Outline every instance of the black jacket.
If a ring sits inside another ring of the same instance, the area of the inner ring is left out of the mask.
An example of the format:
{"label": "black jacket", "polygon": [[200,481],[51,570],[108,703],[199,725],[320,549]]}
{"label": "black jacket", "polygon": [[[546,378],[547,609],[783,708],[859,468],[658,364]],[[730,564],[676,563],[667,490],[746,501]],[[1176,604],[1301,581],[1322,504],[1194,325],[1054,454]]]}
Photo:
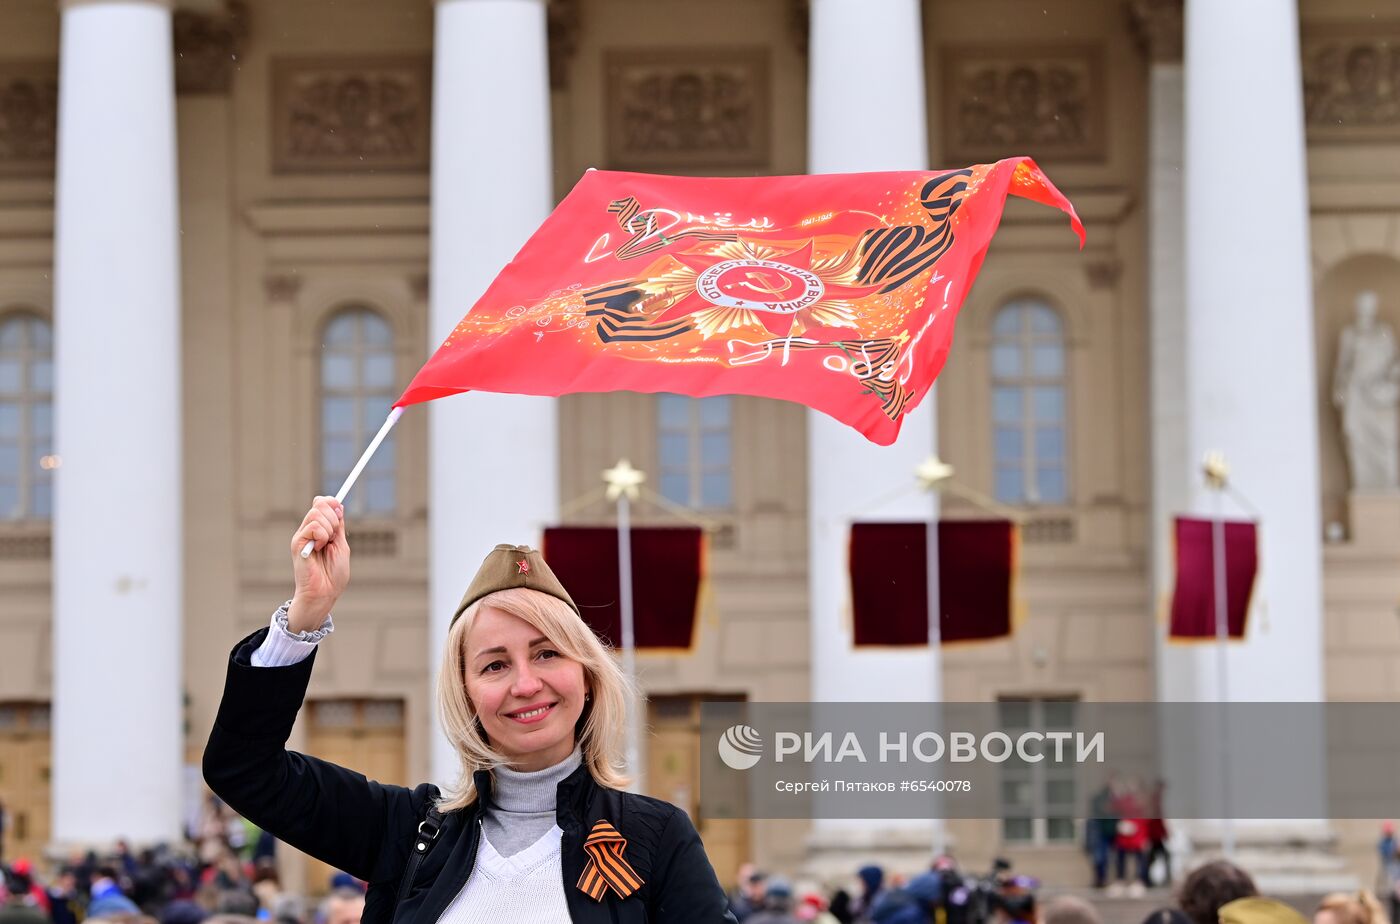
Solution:
{"label": "black jacket", "polygon": [[[370,883],[363,924],[434,924],[470,878],[481,834],[481,806],[490,800],[491,775],[481,770],[474,778],[481,797],[469,807],[446,815],[438,839],[423,861],[402,904],[397,894],[419,823],[440,793],[428,783],[411,789],[377,783],[356,772],[284,748],[310,679],[315,654],[292,666],[255,668],[249,660],[269,630],[263,629],[239,643],[231,655],[224,694],[204,754],[203,773],[211,789],[239,813],[292,846]],[[583,765],[558,785],[557,822],[562,831],[563,886],[572,920],[578,924],[714,924],[735,921],[697,833],[685,812],[664,801],[598,786]],[[640,889],[622,901],[610,890],[597,902],[576,886],[589,860],[581,845],[597,820],[609,821],[627,841],[624,857],[644,882]]]}

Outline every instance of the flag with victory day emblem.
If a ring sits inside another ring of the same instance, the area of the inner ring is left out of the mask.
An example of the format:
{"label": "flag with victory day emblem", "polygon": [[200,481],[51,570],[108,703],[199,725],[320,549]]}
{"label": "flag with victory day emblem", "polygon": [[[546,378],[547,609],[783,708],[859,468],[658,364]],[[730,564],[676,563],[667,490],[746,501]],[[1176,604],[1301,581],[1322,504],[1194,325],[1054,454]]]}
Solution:
{"label": "flag with victory day emblem", "polygon": [[996,230],[1008,194],[1063,209],[1083,243],[1083,229],[1071,205],[1028,157],[954,170],[776,177],[702,178],[589,171],[504,269],[411,382],[396,408],[470,390],[540,395],[627,390],[691,395],[747,394],[795,401],[827,413],[880,444],[894,443],[904,417],[924,398],[948,356],[956,317]]}

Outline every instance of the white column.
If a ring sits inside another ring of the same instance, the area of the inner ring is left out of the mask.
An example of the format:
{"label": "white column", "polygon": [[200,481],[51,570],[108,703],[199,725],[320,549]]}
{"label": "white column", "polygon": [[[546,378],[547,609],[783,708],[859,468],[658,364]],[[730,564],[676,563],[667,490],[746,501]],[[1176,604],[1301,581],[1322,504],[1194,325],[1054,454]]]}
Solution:
{"label": "white column", "polygon": [[[1152,514],[1149,522],[1153,569],[1153,599],[1158,606],[1169,604],[1174,585],[1173,517],[1190,511],[1190,482],[1199,476],[1191,464],[1187,443],[1187,395],[1182,383],[1186,380],[1184,166],[1185,149],[1184,72],[1182,61],[1182,0],[1144,4],[1138,23],[1151,60],[1149,72],[1148,220],[1151,480]],[[1158,701],[1174,701],[1197,689],[1191,673],[1197,665],[1172,662],[1166,625],[1157,621],[1157,679]]]}
{"label": "white column", "polygon": [[[1153,413],[1165,416],[1173,461],[1158,456],[1159,495],[1174,502],[1184,493],[1186,513],[1248,515],[1230,500],[1221,503],[1205,486],[1199,467],[1207,451],[1221,450],[1231,464],[1233,485],[1259,511],[1259,568],[1246,640],[1228,645],[1222,673],[1217,645],[1165,645],[1158,660],[1160,698],[1169,701],[1315,701],[1323,698],[1320,494],[1307,186],[1296,3],[1292,0],[1216,3],[1188,0],[1185,11],[1183,219],[1157,215],[1152,228],[1185,243],[1184,326],[1176,332],[1164,318],[1153,329],[1183,347],[1181,402],[1168,396],[1156,400]],[[1330,851],[1326,822],[1247,819],[1222,826],[1197,821],[1186,827],[1198,851],[1233,841],[1237,857],[1267,893],[1346,887]],[[1177,754],[1175,769],[1208,781],[1209,790],[1228,778],[1227,800],[1252,785],[1238,759],[1221,759],[1223,742],[1239,740],[1239,728],[1215,727],[1221,741],[1195,740],[1199,760]],[[1325,781],[1320,730],[1292,729],[1298,760],[1287,770],[1295,776]],[[1155,128],[1170,133],[1171,75],[1154,72]],[[1154,192],[1172,194],[1167,151],[1161,151]],[[1154,297],[1169,307],[1176,289],[1170,278],[1154,281]]]}
{"label": "white column", "polygon": [[[1185,136],[1185,399],[1185,456],[1176,462],[1190,487],[1189,510],[1206,515],[1216,508],[1199,474],[1200,461],[1208,450],[1222,450],[1232,466],[1232,483],[1260,510],[1260,562],[1248,640],[1228,653],[1228,690],[1220,691],[1213,667],[1214,645],[1172,647],[1161,691],[1167,699],[1316,700],[1322,696],[1321,573],[1318,450],[1307,189],[1296,3],[1292,0],[1259,0],[1237,4],[1188,3],[1186,11]],[[1186,690],[1173,687],[1177,677],[1197,677]],[[1176,672],[1174,663],[1195,667]]]}
{"label": "white column", "polygon": [[[551,210],[553,197],[545,0],[438,0],[435,10],[430,350],[441,342]],[[430,647],[432,671],[436,671],[449,621],[475,570],[497,543],[537,544],[543,528],[557,518],[558,500],[556,402],[552,399],[469,392],[429,403]],[[458,759],[439,730],[433,737],[432,774],[437,781],[456,780]]]}
{"label": "white column", "polygon": [[54,640],[53,831],[58,844],[169,841],[181,835],[182,721],[181,354],[171,11],[163,1],[65,3],[62,12],[55,255],[56,383],[56,450],[62,461],[56,484],[53,553]]}
{"label": "white column", "polygon": [[[854,650],[852,644],[847,553],[850,522],[864,518],[928,520],[937,508],[930,496],[914,490],[914,469],[936,449],[934,391],[906,419],[895,446],[875,446],[851,428],[815,411],[808,413],[809,516],[809,571],[813,702],[941,700],[936,654],[922,648],[905,652]],[[924,61],[919,0],[811,0],[809,114],[809,173],[928,169]],[[853,855],[884,855],[897,864],[903,851],[926,866],[929,854],[930,822],[921,819],[871,821],[817,820],[813,851],[832,854],[831,859],[813,857],[814,866],[839,865],[847,875]],[[906,485],[912,490],[901,498],[872,510],[870,503]],[[858,130],[856,123],[882,126],[878,132]]]}

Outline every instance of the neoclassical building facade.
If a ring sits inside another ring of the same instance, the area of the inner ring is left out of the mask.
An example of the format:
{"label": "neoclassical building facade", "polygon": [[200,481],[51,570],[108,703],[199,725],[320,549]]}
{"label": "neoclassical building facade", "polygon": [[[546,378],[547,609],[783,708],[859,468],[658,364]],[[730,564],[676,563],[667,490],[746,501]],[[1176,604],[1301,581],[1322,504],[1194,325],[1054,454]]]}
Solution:
{"label": "neoclassical building facade", "polygon": [[[1028,725],[1048,723],[1065,702],[1215,699],[1389,701],[1400,697],[1400,485],[1354,490],[1336,374],[1339,341],[1362,292],[1375,292],[1378,324],[1400,325],[1400,14],[1381,0],[1269,0],[1251,5],[1172,0],[401,0],[11,0],[0,9],[0,797],[11,815],[7,850],[177,836],[199,796],[197,761],[218,701],[227,651],[291,593],[286,542],[313,494],[332,493],[410,376],[550,208],[588,167],[717,175],[925,169],[1030,153],[1077,206],[1089,233],[1082,252],[1052,212],[1013,202],[961,317],[949,366],[894,448],[877,448],[799,406],[752,398],[690,400],[626,393],[544,400],[472,394],[410,409],[351,496],[353,573],[292,743],[393,782],[446,776],[454,765],[435,729],[428,687],[449,616],[477,561],[496,541],[535,542],[548,524],[609,522],[598,473],[627,456],[661,495],[710,521],[710,591],[693,652],[638,655],[646,703],[641,786],[692,811],[724,880],[744,858],[791,871],[926,860],[930,824],[707,820],[699,801],[698,704],[706,699],[1002,701]],[[853,649],[843,559],[851,520],[930,516],[930,498],[901,488],[935,450],[968,486],[1024,513],[1021,584],[1026,618],[1011,639],[943,652]],[[1261,566],[1250,638],[1232,647],[1224,692],[1209,650],[1166,645],[1159,612],[1169,588],[1171,515],[1213,511],[1198,465],[1209,449],[1223,450],[1261,523]],[[951,823],[947,833],[971,866],[1006,853],[1054,883],[1085,882],[1074,778],[1030,771],[1007,782],[1005,819]],[[1333,822],[1302,833],[1363,881],[1372,876],[1372,822]],[[289,854],[286,874],[319,889],[325,872]],[[642,522],[669,522],[663,505],[642,503]]]}

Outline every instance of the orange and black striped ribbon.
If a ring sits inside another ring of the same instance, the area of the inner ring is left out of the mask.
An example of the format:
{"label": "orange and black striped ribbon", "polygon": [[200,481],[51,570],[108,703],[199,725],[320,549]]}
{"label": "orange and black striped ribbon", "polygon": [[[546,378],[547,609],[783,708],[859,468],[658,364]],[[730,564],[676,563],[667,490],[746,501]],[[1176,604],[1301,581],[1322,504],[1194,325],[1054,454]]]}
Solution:
{"label": "orange and black striped ribbon", "polygon": [[578,887],[596,901],[601,901],[607,889],[611,888],[620,898],[626,898],[642,886],[642,879],[623,857],[626,841],[607,820],[598,820],[592,829],[583,846],[590,859],[578,883]]}

